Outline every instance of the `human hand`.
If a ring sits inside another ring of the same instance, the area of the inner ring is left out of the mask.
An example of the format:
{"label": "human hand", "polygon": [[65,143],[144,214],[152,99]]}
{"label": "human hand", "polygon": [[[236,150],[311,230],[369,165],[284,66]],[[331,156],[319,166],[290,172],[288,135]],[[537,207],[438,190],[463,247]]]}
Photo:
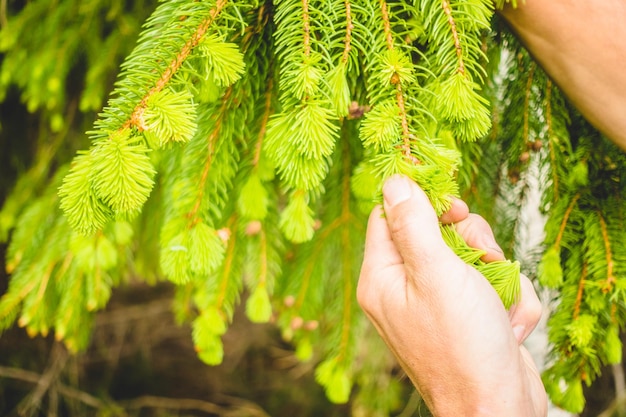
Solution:
{"label": "human hand", "polygon": [[[520,302],[508,312],[487,280],[473,268],[461,261],[443,241],[439,228],[439,221],[426,195],[415,183],[405,177],[395,176],[387,181],[383,189],[385,219],[380,206],[370,214],[363,263],[357,293],[359,303],[412,381],[435,416],[545,416],[547,407],[546,395],[538,372],[529,354],[521,343],[532,330],[539,318],[541,307],[531,283],[524,276]],[[504,259],[489,226],[482,218],[469,214],[466,206],[459,200],[454,202],[451,211],[442,216],[442,222],[455,222],[460,233],[470,245],[486,250],[485,261]]]}

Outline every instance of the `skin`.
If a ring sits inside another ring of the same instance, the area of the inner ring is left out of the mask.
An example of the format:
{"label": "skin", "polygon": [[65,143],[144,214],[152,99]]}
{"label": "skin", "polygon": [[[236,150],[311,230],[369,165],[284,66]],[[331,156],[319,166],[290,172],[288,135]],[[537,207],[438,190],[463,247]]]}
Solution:
{"label": "skin", "polygon": [[[443,242],[437,222],[454,223],[469,245],[486,250],[485,261],[503,259],[487,221],[470,212],[462,201],[455,200],[451,210],[438,220],[424,192],[413,182],[397,175],[388,180],[383,189],[385,218],[382,207],[376,207],[369,220],[363,265],[357,291],[359,303],[425,400],[436,417],[461,416],[546,416],[548,401],[537,370],[522,342],[535,327],[542,308],[527,277],[522,277],[522,295],[519,303],[507,311],[483,276],[463,263]],[[626,0],[585,1],[581,0],[524,0],[518,8],[506,7],[500,13],[546,72],[587,119],[600,131],[622,148],[626,150],[626,76],[622,75],[626,56],[626,25],[621,24],[626,12]]]}
{"label": "skin", "polygon": [[501,14],[535,59],[591,124],[626,151],[626,79],[623,66],[626,61],[626,47],[623,41],[626,37],[626,27],[623,23],[623,18],[626,14],[626,0],[585,1],[581,0],[526,0],[516,8],[506,6]]}
{"label": "skin", "polygon": [[[406,177],[396,176],[389,179],[383,189],[385,218],[381,207],[375,208],[369,219],[363,266],[357,290],[357,300],[418,390],[434,416],[542,416],[546,414],[547,404],[546,395],[538,371],[528,353],[521,343],[534,328],[541,314],[541,305],[530,282],[524,276],[521,301],[507,313],[493,288],[483,276],[460,260],[444,243],[438,225],[439,221],[426,195],[417,185]],[[485,259],[497,260],[504,258],[488,225],[482,218],[468,214],[466,205],[456,200],[452,209],[442,220],[458,223],[458,229],[470,245],[486,250]]]}

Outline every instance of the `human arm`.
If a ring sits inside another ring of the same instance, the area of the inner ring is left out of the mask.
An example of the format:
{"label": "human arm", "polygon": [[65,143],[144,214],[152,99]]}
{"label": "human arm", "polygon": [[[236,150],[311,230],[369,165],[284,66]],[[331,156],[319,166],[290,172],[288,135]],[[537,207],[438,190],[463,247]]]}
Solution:
{"label": "human arm", "polygon": [[528,353],[521,343],[537,322],[541,310],[529,281],[524,281],[522,299],[511,315],[504,308],[496,293],[483,276],[460,260],[444,243],[438,227],[439,222],[425,194],[416,184],[405,177],[392,177],[383,188],[385,219],[379,206],[369,219],[364,260],[357,292],[359,303],[399,361],[435,416],[509,416],[545,416],[547,404],[546,395],[538,372]]}
{"label": "human arm", "polygon": [[623,67],[626,63],[626,25],[622,24],[626,12],[626,0],[587,1],[581,0],[526,0],[520,1],[516,9],[508,5],[500,12],[518,37],[541,66],[591,124],[626,151],[626,74]]}

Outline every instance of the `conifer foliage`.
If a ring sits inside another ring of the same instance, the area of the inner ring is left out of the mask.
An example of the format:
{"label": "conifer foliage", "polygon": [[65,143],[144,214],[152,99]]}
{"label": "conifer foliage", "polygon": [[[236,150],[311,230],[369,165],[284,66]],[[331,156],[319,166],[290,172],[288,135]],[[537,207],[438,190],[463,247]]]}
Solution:
{"label": "conifer foliage", "polygon": [[[353,398],[355,406],[390,414],[395,396],[388,354],[356,305],[355,296],[367,215],[379,198],[383,180],[400,172],[423,186],[438,214],[447,211],[451,196],[462,196],[495,224],[507,244],[515,239],[530,166],[538,167],[544,182],[542,208],[547,215],[545,253],[537,270],[540,284],[555,289],[560,304],[549,322],[554,364],[544,375],[552,400],[576,412],[583,408],[582,383],[591,383],[604,363],[621,363],[620,330],[624,322],[625,268],[622,186],[624,156],[583,122],[540,69],[498,22],[491,0],[267,0],[170,0],[160,2],[143,25],[134,50],[125,51],[120,40],[140,29],[142,2],[133,9],[119,0],[61,1],[35,0],[9,18],[0,31],[0,49],[4,54],[0,76],[0,93],[17,84],[30,111],[41,111],[56,137],[18,182],[0,213],[0,239],[9,242],[6,269],[11,275],[9,289],[0,300],[0,331],[16,323],[33,336],[51,332],[75,352],[88,346],[92,319],[106,304],[114,288],[132,279],[172,281],[177,291],[173,306],[179,321],[191,323],[193,340],[200,359],[209,365],[220,364],[224,354],[222,339],[244,294],[246,316],[253,322],[275,322],[300,359],[317,361],[316,377],[332,402],[343,403]],[[84,37],[88,43],[81,55],[87,70],[79,106],[82,112],[98,109],[116,57],[124,59],[112,93],[88,134],[90,143],[70,161],[59,149],[71,130],[65,95],[72,59]],[[489,279],[508,309],[518,298],[520,264],[510,261],[483,263],[482,252],[467,246],[451,226],[441,226],[448,245]],[[79,32],[91,19],[104,29],[95,36]],[[27,28],[43,18],[56,37]],[[30,51],[54,55],[54,59],[31,55]],[[76,22],[76,27],[60,28],[64,21]],[[21,67],[33,68],[29,75],[16,70]]]}

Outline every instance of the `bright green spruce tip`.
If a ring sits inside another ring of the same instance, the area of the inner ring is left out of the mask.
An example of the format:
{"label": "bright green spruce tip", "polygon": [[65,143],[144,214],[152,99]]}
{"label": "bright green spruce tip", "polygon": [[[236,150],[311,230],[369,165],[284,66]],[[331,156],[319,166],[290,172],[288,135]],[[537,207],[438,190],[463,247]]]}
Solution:
{"label": "bright green spruce tip", "polygon": [[568,381],[567,382],[567,386],[561,398],[559,403],[566,409],[571,412],[575,413],[579,413],[583,411],[585,404],[585,399],[582,385],[582,381],[578,379],[573,379]]}
{"label": "bright green spruce tip", "polygon": [[219,336],[210,335],[204,340],[202,345],[196,345],[196,349],[199,357],[202,361],[208,365],[214,366],[219,365],[223,362],[224,352],[223,344]]}
{"label": "bright green spruce tip", "polygon": [[304,336],[298,340],[297,347],[296,345],[295,355],[297,359],[303,362],[309,361],[313,356],[314,351],[312,343],[308,336]]}
{"label": "bright green spruce tip", "polygon": [[318,67],[323,58],[319,53],[311,52],[309,56],[303,57],[302,61],[286,69],[284,73],[284,79],[281,79],[281,89],[289,90],[293,93],[296,99],[303,100],[307,97],[314,97],[319,94],[319,86],[324,76],[323,71]]}
{"label": "bright green spruce tip", "polygon": [[414,65],[409,57],[399,49],[386,49],[382,54],[382,66],[380,74],[384,82],[393,84],[397,83],[406,84],[411,84],[415,82],[416,78],[414,72]]}
{"label": "bright green spruce tip", "polygon": [[113,223],[113,231],[115,238],[116,244],[123,246],[129,245],[134,235],[134,230],[129,222],[121,220],[119,220]]}
{"label": "bright green spruce tip", "polygon": [[477,269],[490,283],[502,301],[504,306],[508,309],[518,301],[521,289],[520,272],[520,262],[507,260],[501,261],[485,262],[480,259],[485,253],[485,251],[470,247],[456,231],[453,225],[442,225],[441,229],[444,240],[448,245],[463,261]]}
{"label": "bright green spruce tip", "polygon": [[541,285],[550,288],[560,288],[563,283],[563,273],[559,251],[556,246],[551,246],[544,254],[541,261],[538,266],[538,278]]}
{"label": "bright green spruce tip", "polygon": [[130,129],[126,128],[110,134],[109,138],[103,138],[96,141],[90,150],[92,175],[91,179],[96,196],[112,209],[117,214],[135,214],[140,210],[150,194],[154,183],[153,178],[156,173],[148,155],[149,150],[141,137],[133,135]]}
{"label": "bright green spruce tip", "polygon": [[80,152],[73,160],[70,171],[64,178],[59,190],[60,202],[60,206],[73,230],[85,235],[90,235],[103,228],[106,223],[111,219],[113,214],[111,209],[96,195],[91,182],[91,178],[93,174],[92,165],[92,157],[90,153],[86,152]]}
{"label": "bright green spruce tip", "polygon": [[160,265],[167,278],[177,284],[187,283],[194,277],[205,277],[214,271],[221,263],[224,256],[225,248],[224,244],[214,229],[201,221],[190,228],[186,228],[171,239],[161,248]]}
{"label": "bright green spruce tip", "polygon": [[588,165],[586,161],[579,161],[574,167],[571,171],[569,179],[570,186],[575,189],[576,188],[580,188],[588,186],[589,182],[588,174],[589,175],[588,169]]}
{"label": "bright green spruce tip", "polygon": [[576,377],[565,378],[560,376],[556,379],[551,375],[544,373],[542,376],[542,381],[551,400],[561,408],[565,409],[569,412],[574,413],[581,413],[585,406],[585,399],[583,391],[582,380]]}
{"label": "bright green spruce tip", "polygon": [[345,367],[338,363],[337,358],[331,358],[320,363],[316,369],[315,375],[316,379],[324,388],[328,399],[332,402],[338,404],[342,404],[348,402],[352,386],[352,382]]}
{"label": "bright green spruce tip", "polygon": [[217,308],[211,307],[202,311],[200,315],[196,320],[198,325],[205,329],[210,333],[221,336],[226,333],[227,329],[227,324],[224,315],[219,312]]}
{"label": "bright green spruce tip", "polygon": [[571,344],[576,347],[583,349],[588,348],[594,336],[594,334],[597,330],[597,317],[589,314],[580,314],[577,318],[568,323],[565,328],[567,331]]}
{"label": "bright green spruce tip", "polygon": [[268,192],[259,175],[257,172],[252,172],[248,177],[243,186],[237,200],[237,207],[241,216],[250,220],[262,220],[267,216],[269,200]]}
{"label": "bright green spruce tip", "polygon": [[272,163],[276,168],[283,183],[290,188],[308,191],[318,188],[328,173],[328,160],[334,149],[338,134],[338,126],[332,122],[333,111],[319,102],[311,100],[305,105],[295,103],[283,106],[290,109],[271,116],[267,128],[267,135],[263,144],[264,149]]}
{"label": "bright green spruce tip", "polygon": [[193,273],[202,276],[206,276],[213,272],[221,265],[225,250],[225,246],[223,241],[218,235],[216,230],[203,222],[198,222],[189,232],[190,236],[189,247],[190,268]]}
{"label": "bright green spruce tip", "polygon": [[377,153],[388,152],[397,144],[397,138],[401,136],[401,118],[398,112],[396,102],[389,99],[378,104],[370,111],[365,116],[361,124],[360,131],[360,137],[365,147],[374,149]]}
{"label": "bright green spruce tip", "polygon": [[192,338],[199,357],[203,362],[209,365],[218,365],[222,363],[224,354],[223,344],[220,337],[226,332],[227,326],[225,319],[216,308],[209,308],[201,313],[192,323]]}
{"label": "bright green spruce tip", "polygon": [[296,192],[291,198],[287,206],[281,214],[279,221],[279,226],[286,238],[295,243],[303,243],[313,238],[315,221],[313,210],[308,206],[308,199],[303,192]]}
{"label": "bright green spruce tip", "polygon": [[604,352],[606,356],[608,364],[620,364],[622,361],[622,343],[620,339],[620,334],[619,329],[617,325],[611,325],[607,332],[604,347]]}
{"label": "bright green spruce tip", "polygon": [[487,134],[491,127],[491,114],[487,107],[489,104],[487,100],[479,94],[480,86],[458,72],[444,81],[440,86],[440,94],[444,97],[450,97],[450,100],[442,100],[438,101],[440,115],[448,121],[452,130],[464,141],[473,141]]}
{"label": "bright green spruce tip", "polygon": [[341,118],[346,117],[349,113],[349,108],[351,101],[350,94],[350,90],[347,77],[346,76],[347,67],[346,63],[342,61],[342,62],[331,70],[327,76],[327,80],[331,93],[331,103],[336,113],[337,117]]}
{"label": "bright green spruce tip", "polygon": [[100,233],[95,241],[96,249],[96,258],[100,268],[103,270],[110,270],[117,266],[118,262],[118,253],[117,249],[111,240],[104,235]]}
{"label": "bright green spruce tip", "polygon": [[198,48],[201,56],[205,58],[203,65],[205,74],[212,77],[212,79],[217,85],[225,87],[231,85],[240,79],[244,72],[245,68],[244,57],[236,44],[223,41],[217,34],[209,34],[199,43]]}
{"label": "bright green spruce tip", "polygon": [[247,300],[246,303],[246,314],[252,323],[268,323],[272,315],[272,307],[268,292],[264,285],[258,285]]}
{"label": "bright green spruce tip", "polygon": [[143,114],[144,129],[143,134],[150,146],[154,149],[163,147],[173,142],[178,143],[186,143],[190,141],[194,135],[197,129],[196,118],[196,106],[193,100],[193,95],[187,90],[183,90],[175,92],[170,89],[165,89],[154,94],[148,99],[146,108]]}

